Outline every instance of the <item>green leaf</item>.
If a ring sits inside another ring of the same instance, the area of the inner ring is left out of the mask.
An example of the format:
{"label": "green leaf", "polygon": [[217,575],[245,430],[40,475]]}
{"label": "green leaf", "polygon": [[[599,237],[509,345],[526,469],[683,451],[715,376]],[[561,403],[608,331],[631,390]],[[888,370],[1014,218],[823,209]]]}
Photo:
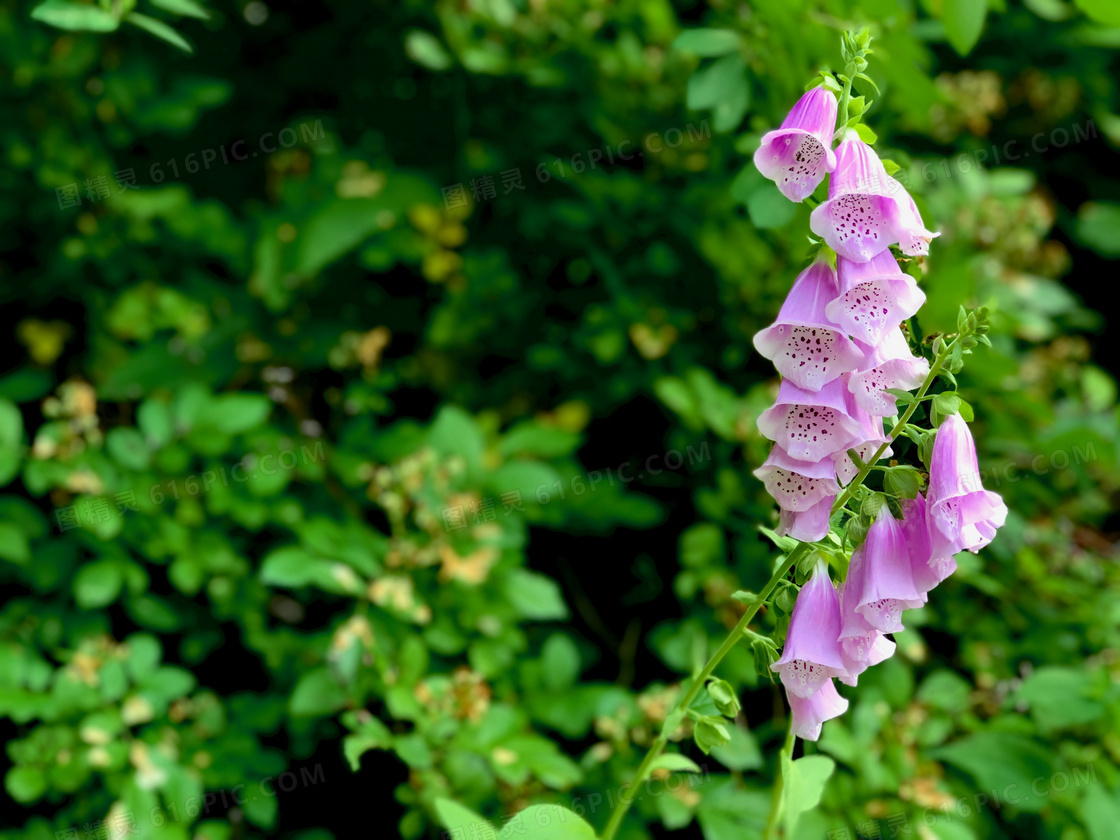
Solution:
{"label": "green leaf", "polygon": [[150,34],[175,46],[189,53],[193,53],[193,48],[182,36],[166,23],[154,18],[134,12],[131,12],[124,17],[125,21],[145,30]]}
{"label": "green leaf", "polygon": [[978,42],[987,12],[988,0],[945,0],[942,17],[948,41],[960,55],[967,55]]}
{"label": "green leaf", "polygon": [[363,721],[357,731],[343,739],[343,751],[352,771],[356,772],[360,771],[360,757],[366,752],[372,749],[389,749],[393,743],[393,735],[381,720],[371,717]]}
{"label": "green leaf", "polygon": [[47,785],[46,777],[40,768],[28,766],[17,766],[10,769],[5,777],[5,788],[14,800],[21,803],[28,803],[37,799],[46,791]]}
{"label": "green leaf", "polygon": [[1120,226],[1120,204],[1108,202],[1086,202],[1079,207],[1075,231],[1077,238],[1096,253],[1107,259],[1120,259],[1120,238],[1115,235]]}
{"label": "green leaf", "polygon": [[20,565],[26,565],[31,559],[30,543],[27,535],[21,528],[17,527],[15,523],[0,521],[0,558],[7,560]]}
{"label": "green leaf", "polygon": [[208,10],[193,0],[151,0],[152,5],[174,14],[205,20],[210,18],[210,14]]}
{"label": "green leaf", "polygon": [[730,740],[726,745],[713,747],[710,754],[730,770],[740,772],[762,768],[764,760],[755,738],[748,729],[742,726],[730,725],[729,730]]}
{"label": "green leaf", "polygon": [[98,609],[106,606],[114,601],[120,592],[123,582],[123,577],[120,567],[114,560],[102,559],[82,566],[73,580],[73,593],[78,606],[87,609]]}
{"label": "green leaf", "polygon": [[955,392],[945,392],[935,396],[933,400],[933,409],[940,414],[945,415],[956,414],[961,404],[961,399]]}
{"label": "green leaf", "polygon": [[416,63],[430,70],[439,71],[448,69],[452,63],[451,57],[437,38],[428,32],[416,29],[411,31],[406,35],[404,45],[406,54]]}
{"label": "green leaf", "polygon": [[31,18],[61,29],[79,31],[111,32],[117,29],[120,23],[113,15],[96,5],[71,2],[67,0],[47,0],[31,10]]}
{"label": "green leaf", "polygon": [[817,807],[827,781],[835,770],[835,763],[832,759],[822,755],[805,756],[795,761],[789,761],[783,752],[783,762],[782,813],[787,837],[795,836],[795,829],[801,815]]}
{"label": "green leaf", "polygon": [[568,611],[558,584],[548,577],[523,569],[512,569],[502,581],[502,589],[507,599],[521,617],[541,621],[567,619]]}
{"label": "green leaf", "polygon": [[877,136],[873,130],[864,123],[860,123],[855,126],[855,130],[860,139],[869,145],[874,145],[877,141]]}
{"label": "green leaf", "polygon": [[716,132],[724,132],[736,127],[749,107],[750,93],[746,75],[746,64],[740,55],[732,54],[718,59],[708,66],[696,71],[687,83],[686,106],[692,110],[713,109],[713,127]]}
{"label": "green leaf", "polygon": [[691,759],[679,753],[664,753],[655,760],[651,766],[651,770],[662,769],[672,772],[681,772],[679,771],[699,773],[702,768]]}
{"label": "green leaf", "polygon": [[121,466],[131,471],[138,472],[146,470],[150,464],[151,456],[143,435],[137,430],[133,428],[120,427],[111,430],[106,437],[106,447],[111,457]]}
{"label": "green leaf", "polygon": [[583,819],[570,810],[558,805],[533,805],[520,812],[504,826],[498,836],[498,840],[566,840],[596,840],[594,829]]}
{"label": "green leaf", "polygon": [[699,28],[681,32],[673,42],[670,48],[693,53],[702,57],[716,57],[725,55],[739,49],[740,39],[738,33],[728,30],[708,28]]}
{"label": "green leaf", "polygon": [[[1039,778],[1049,778],[1054,771],[1055,756],[1051,750],[1031,738],[1007,732],[983,731],[965,737],[930,752],[929,757],[952,765],[974,778],[982,790],[1003,790],[1012,785],[1021,791],[1028,791],[1032,781]],[[1023,797],[1016,807],[1026,811],[1040,811],[1046,806],[1046,797]]]}
{"label": "green leaf", "polygon": [[578,677],[581,664],[579,651],[575,643],[568,636],[561,633],[555,633],[548,638],[542,648],[541,659],[544,682],[550,690],[559,690],[572,685]]}
{"label": "green leaf", "polygon": [[289,713],[294,717],[321,716],[331,714],[344,707],[347,701],[345,690],[336,682],[328,669],[323,666],[305,674],[297,684],[289,700]]}
{"label": "green leaf", "polygon": [[441,825],[451,831],[451,836],[469,838],[480,840],[494,840],[497,834],[492,824],[483,817],[470,809],[451,800],[442,797],[435,800],[434,806]]}
{"label": "green leaf", "polygon": [[1110,27],[1120,27],[1120,6],[1113,0],[1075,0],[1076,6],[1089,17],[1095,21]]}
{"label": "green leaf", "polygon": [[269,416],[272,410],[272,402],[268,397],[258,394],[224,394],[207,403],[198,418],[198,424],[230,435],[247,432],[261,425]]}

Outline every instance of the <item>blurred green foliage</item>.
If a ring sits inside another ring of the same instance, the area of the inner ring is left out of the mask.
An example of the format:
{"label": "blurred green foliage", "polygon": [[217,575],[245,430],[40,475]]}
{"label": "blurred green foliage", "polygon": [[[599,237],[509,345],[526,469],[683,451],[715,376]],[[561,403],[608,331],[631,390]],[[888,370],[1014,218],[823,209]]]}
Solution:
{"label": "blurred green foliage", "polygon": [[[965,369],[960,392],[975,409],[983,470],[1013,511],[999,540],[960,568],[898,638],[899,654],[868,673],[816,748],[838,766],[815,803],[823,762],[805,764],[798,839],[907,828],[920,838],[1112,838],[1120,815],[1120,711],[1114,513],[1118,484],[1116,378],[1091,360],[1101,282],[1118,256],[1119,193],[1111,156],[1119,138],[1114,4],[1092,0],[716,3],[443,1],[272,8],[259,0],[207,10],[188,0],[158,0],[149,16],[126,3],[4,2],[0,302],[12,321],[0,389],[0,572],[8,595],[0,615],[0,703],[6,751],[7,840],[137,836],[145,840],[345,836],[367,801],[305,830],[285,813],[283,793],[218,807],[212,794],[281,774],[324,752],[344,756],[370,796],[378,831],[428,837],[476,813],[496,823],[530,805],[564,804],[598,828],[679,694],[679,684],[743,613],[731,594],[767,579],[774,551],[756,530],[776,514],[751,472],[769,448],[753,425],[777,385],[749,338],[771,319],[803,260],[808,208],[788,204],[750,165],[750,154],[819,68],[836,63],[839,31],[867,23],[877,38],[870,73],[883,93],[867,117],[941,238],[923,268],[922,332],[952,330],[960,303],[994,307],[993,344]],[[659,774],[663,793],[638,801],[621,836],[650,837],[653,823],[717,840],[761,836],[785,714],[745,643],[725,659],[719,675],[749,693],[728,744],[699,755],[683,722]],[[630,590],[634,531],[655,528],[668,551],[649,575],[672,584],[667,613],[631,605],[652,658],[603,647],[582,590]],[[580,534],[579,586],[540,571],[552,540]],[[649,441],[670,468],[643,481],[622,473],[630,435]],[[594,435],[626,409],[634,428],[607,442]]]}

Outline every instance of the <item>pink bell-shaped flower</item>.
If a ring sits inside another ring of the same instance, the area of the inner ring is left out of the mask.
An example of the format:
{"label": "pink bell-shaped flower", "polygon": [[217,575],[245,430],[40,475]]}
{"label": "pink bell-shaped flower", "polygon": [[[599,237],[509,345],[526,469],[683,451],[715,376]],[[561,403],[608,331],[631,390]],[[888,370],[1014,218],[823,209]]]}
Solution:
{"label": "pink bell-shaped flower", "polygon": [[840,716],[848,710],[849,701],[839,695],[832,680],[830,679],[808,698],[801,698],[791,692],[786,691],[792,715],[791,725],[794,735],[803,739],[816,741],[821,733],[823,722]]}
{"label": "pink bell-shaped flower", "polygon": [[[855,599],[854,608],[872,627],[884,633],[902,631],[901,615],[904,610],[919,607],[925,602],[925,597],[916,589],[910,564],[910,555],[901,529],[885,503],[876,519],[869,527],[865,540],[853,553],[849,568],[849,580],[853,585],[844,595]],[[852,567],[856,567],[856,573],[852,574]]]}
{"label": "pink bell-shaped flower", "polygon": [[836,157],[831,147],[838,107],[836,97],[828,90],[819,87],[807,91],[790,111],[779,128],[764,135],[760,147],[754,154],[755,165],[764,176],[776,183],[782,194],[792,201],[800,202],[813,193],[828,172],[832,172],[836,165]]}
{"label": "pink bell-shaped flower", "polygon": [[804,270],[794,282],[773,324],[757,333],[754,338],[754,345],[761,355],[772,361],[780,374],[801,388],[816,391],[845,372],[856,369],[864,357],[844,331],[825,316],[826,307],[838,294],[836,275],[827,261],[821,258]]}
{"label": "pink bell-shaped flower", "polygon": [[913,354],[905,337],[900,329],[895,328],[886,332],[879,344],[873,347],[865,345],[861,347],[865,354],[865,361],[861,370],[855,371],[846,377],[848,389],[861,409],[870,414],[883,417],[895,414],[897,410],[897,398],[884,390],[890,388],[906,390],[914,390],[922,384],[929,372],[929,361]]}
{"label": "pink bell-shaped flower", "polygon": [[787,378],[780,384],[777,403],[760,415],[757,422],[762,434],[779,445],[792,457],[798,460],[814,462],[830,459],[835,453],[846,450],[857,438],[861,430],[861,423],[849,414],[847,395],[843,382],[839,379],[834,380],[815,392],[800,388]]}
{"label": "pink bell-shaped flower", "polygon": [[850,336],[868,345],[878,345],[885,334],[916,313],[924,302],[926,297],[912,278],[902,272],[889,250],[885,250],[864,263],[854,262],[841,256],[837,260],[838,281],[840,294],[826,306],[825,313],[828,319],[838,325]]}
{"label": "pink bell-shaped flower", "polygon": [[823,559],[818,561],[811,576],[798,594],[791,617],[781,658],[769,667],[778,673],[788,693],[803,698],[809,698],[833,677],[845,674],[838,638],[840,631],[840,606],[838,596]]}
{"label": "pink bell-shaped flower", "polygon": [[752,473],[762,481],[768,492],[777,502],[782,509],[794,512],[807,510],[826,497],[831,501],[839,492],[834,472],[828,461],[810,462],[795,460],[778,446],[774,446],[764,464]]}
{"label": "pink bell-shaped flower", "polygon": [[1006,521],[1007,509],[999,495],[981,487],[975,445],[967,424],[958,414],[951,414],[944,419],[937,431],[931,455],[927,515],[932,557],[947,557],[965,549],[974,553],[991,542],[996,532]]}
{"label": "pink bell-shaped flower", "polygon": [[952,555],[933,558],[928,528],[926,499],[919,493],[916,499],[900,499],[903,516],[901,526],[908,550],[915,587],[919,592],[927,593],[952,574],[956,570],[957,565]]}

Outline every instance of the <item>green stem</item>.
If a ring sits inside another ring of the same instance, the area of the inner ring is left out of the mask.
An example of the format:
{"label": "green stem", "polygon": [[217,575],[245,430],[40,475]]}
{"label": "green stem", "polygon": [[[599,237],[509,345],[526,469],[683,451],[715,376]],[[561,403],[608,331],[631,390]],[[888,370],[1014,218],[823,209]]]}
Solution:
{"label": "green stem", "polygon": [[[847,125],[848,119],[849,102],[851,97],[852,79],[852,73],[848,71],[839,103],[839,117],[837,131],[841,131]],[[853,68],[849,67],[845,69],[849,71]]]}
{"label": "green stem", "polygon": [[[696,696],[722,660],[738,642],[761,606],[785,576],[812,548],[811,544],[800,541],[774,572],[768,582],[758,594],[758,599],[750,606],[717,650],[694,679],[684,695],[674,708],[674,712],[687,710]],[[663,731],[647,752],[636,772],[627,795],[620,796],[620,800],[601,836],[602,840],[613,840],[627,811],[634,801],[636,791],[651,771],[652,765],[667,744],[669,732]]]}
{"label": "green stem", "polygon": [[833,515],[843,508],[854,492],[859,487],[890,445],[902,432],[928,390],[934,382],[958,337],[948,344],[934,361],[914,400],[892,428],[887,436],[888,440],[881,445],[871,458],[867,460],[856,476],[834,503],[831,511]]}
{"label": "green stem", "polygon": [[784,786],[784,775],[782,769],[786,760],[792,761],[793,748],[796,740],[793,730],[792,715],[785,742],[779,755],[777,778],[772,793],[772,799],[771,808],[764,835],[767,840],[773,840],[776,836],[782,794]]}

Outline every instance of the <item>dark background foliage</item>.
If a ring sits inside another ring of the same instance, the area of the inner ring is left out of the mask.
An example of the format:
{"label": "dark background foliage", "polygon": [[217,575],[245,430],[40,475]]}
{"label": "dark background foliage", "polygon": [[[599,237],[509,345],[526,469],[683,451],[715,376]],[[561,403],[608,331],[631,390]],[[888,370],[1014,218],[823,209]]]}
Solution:
{"label": "dark background foliage", "polygon": [[[877,37],[869,71],[882,91],[867,118],[940,237],[924,265],[922,331],[952,330],[960,303],[994,308],[993,347],[975,354],[961,378],[988,479],[1013,511],[997,541],[944,585],[898,636],[899,652],[846,692],[852,709],[809,747],[838,761],[819,807],[800,820],[798,838],[909,830],[921,838],[1111,838],[1120,815],[1116,620],[1117,370],[1107,339],[1120,210],[1115,160],[1120,19],[1106,2],[923,2],[601,3],[557,2],[218,4],[200,21],[194,3],[166,0],[136,10],[173,26],[163,40],[127,22],[113,32],[64,31],[34,18],[31,5],[4,0],[0,302],[7,320],[0,377],[0,658],[0,723],[6,744],[4,838],[92,837],[133,821],[144,840],[346,836],[357,827],[380,835],[438,836],[434,799],[449,795],[497,822],[533,802],[561,802],[600,827],[695,663],[720,641],[743,609],[729,595],[765,581],[775,549],[756,530],[776,513],[752,471],[767,453],[754,421],[773,398],[776,377],[749,341],[773,316],[806,255],[807,208],[789,206],[751,167],[750,154],[819,68],[837,65],[839,33],[866,23]],[[674,740],[707,769],[700,778],[637,804],[623,836],[757,837],[765,820],[786,710],[744,644],[720,668],[744,704],[731,747],[702,756],[682,730]]]}

